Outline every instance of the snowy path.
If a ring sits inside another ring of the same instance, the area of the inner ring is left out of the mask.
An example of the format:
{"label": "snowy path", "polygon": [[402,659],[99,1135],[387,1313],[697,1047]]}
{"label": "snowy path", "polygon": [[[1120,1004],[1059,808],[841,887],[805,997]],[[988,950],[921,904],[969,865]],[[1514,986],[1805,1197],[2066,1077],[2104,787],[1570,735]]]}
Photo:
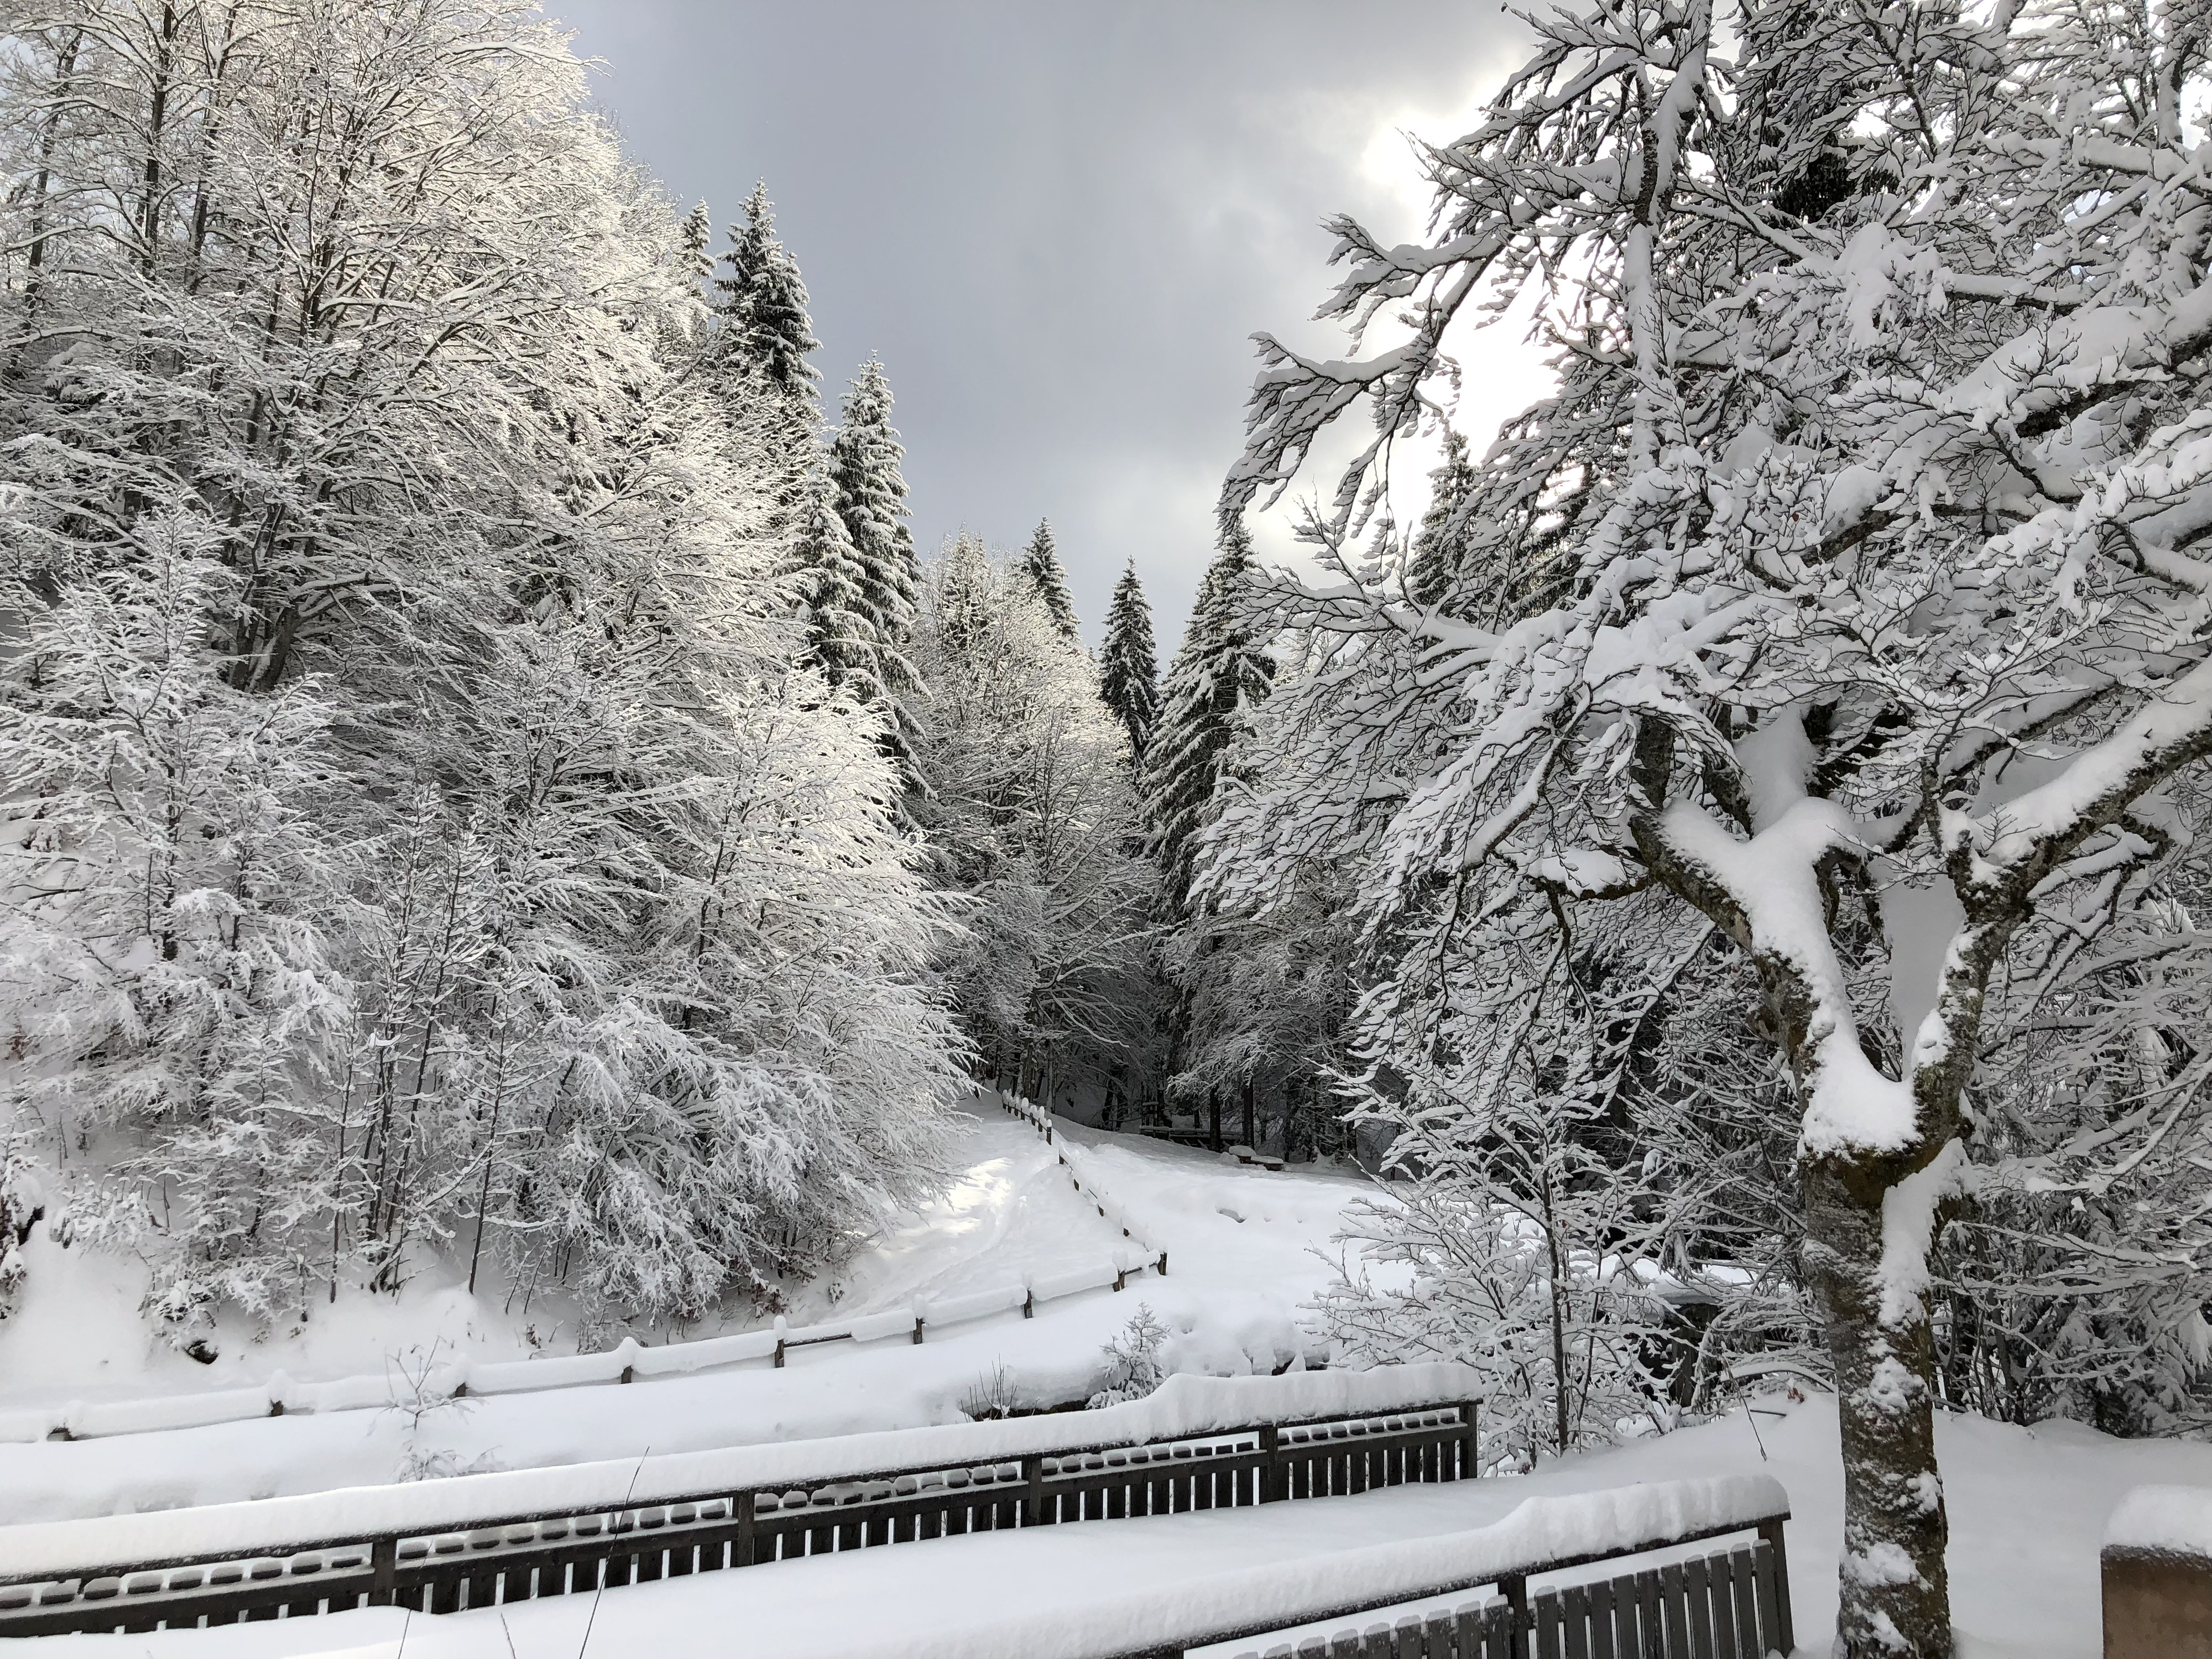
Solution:
{"label": "snowy path", "polygon": [[[716,1632],[742,1635],[741,1650],[799,1659],[876,1652],[933,1653],[981,1651],[976,1627],[1027,1615],[1109,1608],[1121,1585],[1194,1586],[1237,1566],[1324,1557],[1335,1550],[1486,1525],[1528,1497],[1692,1475],[1762,1471],[1778,1476],[1792,1494],[1791,1573],[1802,1655],[1825,1654],[1835,1609],[1833,1565],[1840,1546],[1840,1494],[1832,1403],[1819,1398],[1762,1425],[1767,1462],[1743,1416],[1611,1453],[1577,1457],[1525,1479],[1398,1489],[1353,1498],[944,1540],[623,1589],[600,1599],[590,1644],[605,1656],[694,1650]],[[2151,1480],[2212,1481],[2212,1446],[2110,1440],[2074,1424],[2029,1431],[1976,1419],[1944,1419],[1940,1437],[1955,1534],[1951,1559],[1963,1659],[2093,1659],[2099,1650],[2096,1543],[2106,1516],[2126,1486]],[[71,1659],[245,1659],[343,1651],[367,1659],[394,1659],[407,1621],[404,1613],[383,1610],[314,1621],[123,1638],[70,1637]],[[409,1659],[562,1659],[577,1654],[592,1604],[580,1596],[483,1613],[415,1620],[404,1636]]]}
{"label": "snowy path", "polygon": [[[1268,1173],[1162,1143],[1076,1131],[1102,1182],[1171,1256],[1171,1275],[1044,1304],[1030,1322],[1015,1313],[933,1333],[921,1346],[890,1340],[795,1350],[786,1370],[760,1364],[615,1389],[595,1387],[444,1404],[416,1420],[405,1408],[262,1419],[76,1443],[0,1443],[0,1486],[9,1521],[31,1521],[217,1502],[389,1481],[404,1468],[522,1468],[960,1420],[962,1401],[1003,1364],[1025,1402],[1042,1406],[1081,1396],[1097,1384],[1103,1346],[1144,1303],[1171,1329],[1164,1356],[1173,1368],[1224,1374],[1277,1370],[1301,1352],[1298,1308],[1328,1272],[1311,1247],[1326,1242],[1340,1206],[1362,1184],[1342,1176]],[[948,1296],[1095,1258],[1121,1239],[1073,1188],[1052,1148],[1018,1120],[989,1110],[963,1133],[960,1178],[941,1200],[855,1259],[841,1278],[840,1311],[872,1311],[927,1295]],[[0,1375],[21,1398],[37,1389],[36,1361],[68,1328],[58,1282],[0,1331]],[[145,1377],[143,1332],[117,1337],[111,1370]],[[262,1376],[283,1364],[301,1376],[322,1374],[274,1344],[251,1355]],[[235,1386],[246,1361],[222,1367],[182,1366],[215,1386]],[[800,1304],[793,1322],[829,1310],[827,1286],[819,1302]],[[377,1371],[381,1356],[373,1349],[344,1368]],[[174,1387],[176,1368],[163,1366],[155,1387]],[[404,1377],[393,1371],[395,1401],[410,1396]]]}

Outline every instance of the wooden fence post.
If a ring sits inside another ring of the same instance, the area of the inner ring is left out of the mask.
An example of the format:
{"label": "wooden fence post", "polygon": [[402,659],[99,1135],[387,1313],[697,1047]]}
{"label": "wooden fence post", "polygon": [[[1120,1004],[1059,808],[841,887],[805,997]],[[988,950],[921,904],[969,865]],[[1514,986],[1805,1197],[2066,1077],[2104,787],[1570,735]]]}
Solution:
{"label": "wooden fence post", "polygon": [[1793,1621],[1790,1603],[1784,1540],[1784,1522],[1778,1518],[1760,1522],[1758,1528],[1759,1536],[1771,1547],[1773,1574],[1778,1589],[1777,1610],[1780,1650],[1786,1654],[1795,1650]]}
{"label": "wooden fence post", "polygon": [[1526,1575],[1504,1575],[1498,1579],[1498,1589],[1509,1603],[1516,1650],[1519,1645],[1519,1638],[1531,1629],[1527,1594]]}
{"label": "wooden fence post", "polygon": [[368,1601],[371,1607],[389,1607],[395,1604],[398,1535],[375,1537],[371,1543],[372,1579]]}
{"label": "wooden fence post", "polygon": [[918,1346],[923,1343],[924,1318],[918,1313],[915,1317],[911,1340],[912,1345]]}
{"label": "wooden fence post", "polygon": [[1043,1461],[1042,1455],[1032,1454],[1024,1458],[1021,1464],[1026,1490],[1023,1498],[1020,1524],[1024,1527],[1035,1527],[1044,1523],[1043,1507],[1045,1500]]}
{"label": "wooden fence post", "polygon": [[757,1543],[756,1531],[757,1503],[756,1492],[744,1491],[735,1494],[732,1500],[737,1521],[737,1533],[732,1543],[732,1566],[749,1566],[756,1564]]}
{"label": "wooden fence post", "polygon": [[1462,1418],[1462,1428],[1459,1441],[1459,1479],[1474,1479],[1479,1473],[1477,1420],[1478,1401],[1469,1400],[1462,1402],[1458,1407]]}
{"label": "wooden fence post", "polygon": [[1260,1474],[1258,1500],[1263,1502],[1280,1500],[1285,1496],[1280,1449],[1279,1428],[1273,1425],[1264,1425],[1259,1431],[1261,1449],[1264,1460]]}

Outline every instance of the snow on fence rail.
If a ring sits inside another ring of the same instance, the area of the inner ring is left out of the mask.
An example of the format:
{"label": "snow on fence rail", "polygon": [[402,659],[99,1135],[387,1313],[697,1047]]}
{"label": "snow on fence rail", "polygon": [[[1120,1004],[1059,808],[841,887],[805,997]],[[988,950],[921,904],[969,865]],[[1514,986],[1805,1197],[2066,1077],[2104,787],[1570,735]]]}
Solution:
{"label": "snow on fence rail", "polygon": [[[793,1327],[780,1315],[770,1328],[651,1347],[629,1338],[603,1353],[497,1362],[453,1359],[434,1368],[422,1381],[422,1390],[434,1397],[478,1397],[630,1382],[696,1373],[762,1360],[782,1368],[791,1350],[842,1341],[866,1342],[902,1337],[920,1345],[927,1330],[1019,1311],[1025,1319],[1042,1304],[1097,1290],[1119,1291],[1147,1270],[1166,1274],[1167,1255],[1134,1242],[1091,1263],[960,1296],[919,1298],[904,1307],[804,1327]],[[395,1405],[395,1383],[390,1376],[357,1376],[317,1382],[293,1380],[280,1370],[261,1386],[150,1399],[68,1403],[0,1413],[0,1442],[82,1439],[198,1427],[270,1416],[388,1408]],[[1103,1215],[1133,1241],[1135,1235],[1107,1200],[1072,1175]],[[1033,1110],[1016,1110],[1015,1115],[1036,1123]]]}
{"label": "snow on fence rail", "polygon": [[972,1423],[321,1493],[184,1510],[0,1528],[0,1636],[179,1627],[398,1604],[435,1613],[818,1553],[978,1531],[1320,1497],[1390,1485],[1471,1478],[1478,1468],[1474,1371],[1442,1364],[1266,1377],[1174,1377],[1147,1399],[1090,1413]]}
{"label": "snow on fence rail", "polygon": [[[1198,1583],[1111,1586],[1051,1614],[912,1632],[894,1645],[859,1644],[843,1659],[1173,1659],[1218,1643],[1218,1659],[1747,1659],[1791,1653],[1795,1643],[1784,1542],[1788,1494],[1771,1477],[1758,1475],[1681,1480],[1526,1501],[1498,1522],[1479,1529],[1240,1569]],[[1735,1534],[1755,1534],[1732,1548],[1590,1580],[1588,1568]],[[1498,1594],[1443,1610],[1402,1611],[1409,1603],[1491,1587]],[[1529,1593],[1531,1579],[1572,1575]]]}

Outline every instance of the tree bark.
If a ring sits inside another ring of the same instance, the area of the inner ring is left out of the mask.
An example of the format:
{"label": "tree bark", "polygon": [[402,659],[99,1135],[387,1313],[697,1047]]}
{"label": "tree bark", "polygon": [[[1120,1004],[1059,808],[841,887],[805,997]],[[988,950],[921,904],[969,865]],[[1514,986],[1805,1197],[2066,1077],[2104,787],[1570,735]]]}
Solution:
{"label": "tree bark", "polygon": [[1821,1305],[1837,1389],[1844,1486],[1844,1540],[1840,1570],[1838,1651],[1852,1659],[1950,1659],[1952,1647],[1947,1565],[1948,1521],[1934,1443],[1934,1354],[1925,1291],[1912,1299],[1914,1316],[1903,1324],[1884,1322],[1882,1316],[1883,1213],[1892,1182],[1863,1179],[1823,1164],[1806,1172],[1804,1263]]}

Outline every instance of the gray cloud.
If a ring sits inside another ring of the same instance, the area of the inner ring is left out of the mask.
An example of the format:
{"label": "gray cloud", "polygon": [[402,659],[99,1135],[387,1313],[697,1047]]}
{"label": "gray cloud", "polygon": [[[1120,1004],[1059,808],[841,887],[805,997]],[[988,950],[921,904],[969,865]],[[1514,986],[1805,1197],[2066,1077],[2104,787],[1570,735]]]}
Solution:
{"label": "gray cloud", "polygon": [[1498,8],[1431,0],[1115,0],[1090,4],[840,0],[547,0],[586,54],[605,61],[596,88],[640,159],[684,202],[702,198],[726,221],[756,177],[764,177],[812,294],[821,365],[833,396],[870,349],[885,358],[907,447],[916,538],[926,550],[961,526],[1012,544],[1049,516],[1091,635],[1124,560],[1134,557],[1170,647],[1210,546],[1212,493],[1238,447],[1255,328],[1324,344],[1328,336],[1299,327],[1328,286],[1322,215],[1348,208],[1396,238],[1420,232],[1413,167],[1389,132],[1408,122],[1442,137],[1493,87],[1519,41]]}

